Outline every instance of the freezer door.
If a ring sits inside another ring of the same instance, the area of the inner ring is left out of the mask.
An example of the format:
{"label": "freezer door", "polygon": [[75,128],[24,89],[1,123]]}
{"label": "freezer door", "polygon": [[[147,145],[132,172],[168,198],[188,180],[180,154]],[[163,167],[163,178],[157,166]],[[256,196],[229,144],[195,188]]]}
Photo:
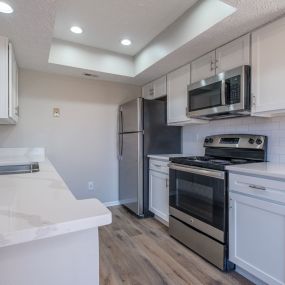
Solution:
{"label": "freezer door", "polygon": [[142,145],[143,141],[143,135],[141,131],[137,133],[130,133],[122,135],[122,148],[121,157],[119,161],[119,195],[120,203],[125,206],[138,215],[141,216],[143,215],[143,149]]}
{"label": "freezer door", "polygon": [[119,111],[119,132],[122,133],[134,132],[138,132],[143,130],[142,115],[142,98],[138,98],[136,99],[128,102],[120,106]]}

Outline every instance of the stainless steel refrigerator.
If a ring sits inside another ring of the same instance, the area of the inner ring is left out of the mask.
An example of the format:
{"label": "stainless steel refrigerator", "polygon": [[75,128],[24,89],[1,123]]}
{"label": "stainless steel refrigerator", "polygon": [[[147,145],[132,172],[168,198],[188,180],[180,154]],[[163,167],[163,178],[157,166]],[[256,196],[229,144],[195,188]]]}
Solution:
{"label": "stainless steel refrigerator", "polygon": [[128,208],[137,215],[141,217],[146,217],[153,214],[149,211],[148,159],[147,154],[181,153],[181,127],[171,126],[167,126],[166,113],[166,100],[147,100],[139,98],[123,104],[119,108],[118,146],[119,168],[119,197],[121,204]]}

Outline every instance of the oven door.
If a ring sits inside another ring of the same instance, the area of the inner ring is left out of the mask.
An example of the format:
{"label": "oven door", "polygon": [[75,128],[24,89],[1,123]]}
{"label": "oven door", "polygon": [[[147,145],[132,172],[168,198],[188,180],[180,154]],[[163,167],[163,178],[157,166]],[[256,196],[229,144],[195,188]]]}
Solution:
{"label": "oven door", "polygon": [[226,222],[226,203],[227,199],[226,194],[226,189],[225,172],[195,167],[193,167],[170,163],[170,174],[169,195],[170,215],[206,234],[221,242],[225,242]]}

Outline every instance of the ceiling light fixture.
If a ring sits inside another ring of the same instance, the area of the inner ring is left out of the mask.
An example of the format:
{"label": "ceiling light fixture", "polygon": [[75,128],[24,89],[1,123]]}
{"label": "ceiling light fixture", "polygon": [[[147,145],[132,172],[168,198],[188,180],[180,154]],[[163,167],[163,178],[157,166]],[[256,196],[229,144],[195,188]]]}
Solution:
{"label": "ceiling light fixture", "polygon": [[82,28],[81,28],[77,26],[73,26],[70,28],[71,32],[72,32],[76,34],[81,34],[83,32]]}
{"label": "ceiling light fixture", "polygon": [[131,40],[127,39],[123,39],[122,41],[121,39],[121,44],[125,46],[130,46],[132,44]]}
{"label": "ceiling light fixture", "polygon": [[10,14],[8,13],[13,13],[14,10],[13,9],[10,5],[4,2],[0,1],[0,11],[1,13],[5,13]]}

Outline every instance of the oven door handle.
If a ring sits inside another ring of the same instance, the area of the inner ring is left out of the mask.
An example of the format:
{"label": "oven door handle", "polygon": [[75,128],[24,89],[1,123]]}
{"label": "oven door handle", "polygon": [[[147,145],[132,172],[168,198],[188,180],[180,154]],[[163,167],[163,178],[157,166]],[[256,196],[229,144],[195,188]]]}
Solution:
{"label": "oven door handle", "polygon": [[220,171],[208,169],[201,168],[197,167],[189,166],[184,166],[177,164],[173,163],[169,163],[169,168],[175,170],[201,175],[209,177],[211,177],[224,180],[225,178],[225,173],[224,171]]}

